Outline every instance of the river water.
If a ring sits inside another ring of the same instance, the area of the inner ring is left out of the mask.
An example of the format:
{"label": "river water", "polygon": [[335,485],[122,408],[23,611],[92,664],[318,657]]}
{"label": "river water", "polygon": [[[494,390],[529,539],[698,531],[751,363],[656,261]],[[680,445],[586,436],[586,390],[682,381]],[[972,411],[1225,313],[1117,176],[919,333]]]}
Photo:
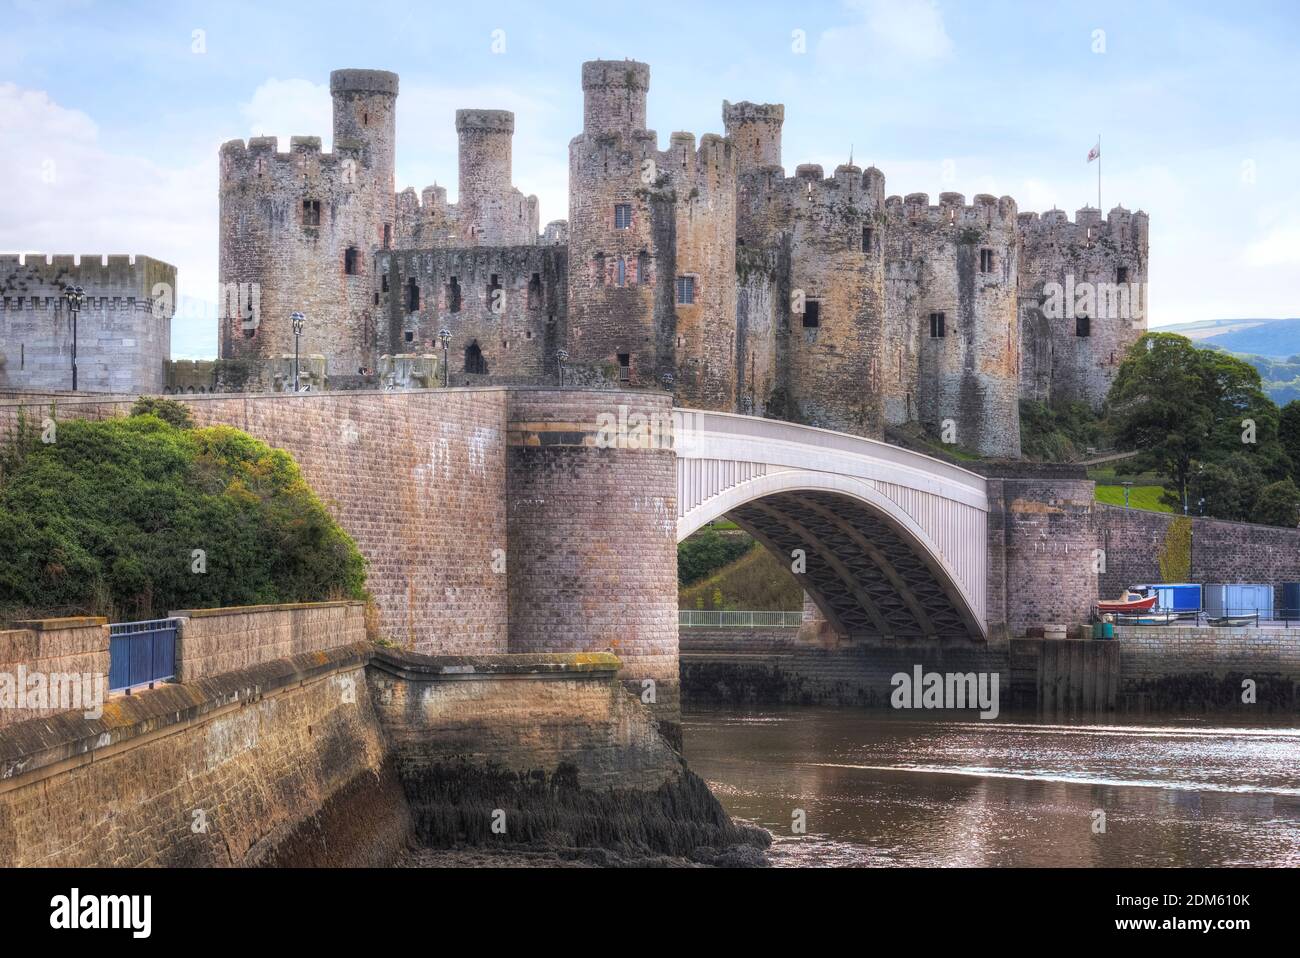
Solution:
{"label": "river water", "polygon": [[[684,715],[684,749],[688,764],[705,779],[732,817],[763,826],[774,834],[772,858],[777,866],[1300,866],[1300,724],[1294,717],[1272,721],[1146,717],[1079,724],[1008,715],[996,721],[936,713],[889,713],[793,706],[752,711],[692,709]],[[805,814],[806,832],[792,832],[797,810]]]}

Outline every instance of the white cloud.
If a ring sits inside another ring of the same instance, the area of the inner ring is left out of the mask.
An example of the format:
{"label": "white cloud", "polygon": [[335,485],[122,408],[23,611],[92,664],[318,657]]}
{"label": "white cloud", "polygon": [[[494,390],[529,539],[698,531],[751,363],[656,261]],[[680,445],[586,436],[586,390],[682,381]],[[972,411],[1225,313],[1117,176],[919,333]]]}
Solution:
{"label": "white cloud", "polygon": [[[152,157],[166,154],[154,142],[146,155],[114,153],[102,145],[98,127],[86,113],[61,106],[43,92],[0,82],[0,128],[6,131],[6,148],[0,152],[0,181],[7,184],[4,214],[0,219],[0,249],[13,252],[148,255],[177,265],[179,295],[211,298],[216,282],[217,188],[217,146],[214,142],[209,159],[192,166],[168,167]],[[173,322],[173,355],[212,355],[215,350],[215,322],[181,316]]]}
{"label": "white cloud", "polygon": [[279,139],[278,150],[287,151],[289,147],[289,137],[296,135],[321,136],[323,150],[330,150],[332,141],[332,100],[327,84],[314,84],[307,80],[270,78],[256,88],[250,100],[240,105],[239,110],[248,123],[248,133],[252,136],[275,136]]}
{"label": "white cloud", "polygon": [[952,52],[952,42],[946,31],[941,10],[933,0],[846,0],[845,6],[859,16],[857,22],[830,28],[822,33],[816,52],[819,63],[837,72],[852,72],[863,68],[886,67],[892,68],[904,63],[928,63],[946,58]]}
{"label": "white cloud", "polygon": [[1275,228],[1259,239],[1247,245],[1243,251],[1242,258],[1247,265],[1255,267],[1265,267],[1300,264],[1300,227],[1284,225]]}

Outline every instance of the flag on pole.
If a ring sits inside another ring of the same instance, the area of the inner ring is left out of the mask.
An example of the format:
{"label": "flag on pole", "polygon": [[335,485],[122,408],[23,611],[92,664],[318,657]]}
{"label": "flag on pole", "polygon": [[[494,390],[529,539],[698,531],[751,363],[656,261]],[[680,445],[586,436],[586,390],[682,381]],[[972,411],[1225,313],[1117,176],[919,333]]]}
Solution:
{"label": "flag on pole", "polygon": [[1100,158],[1100,142],[1098,141],[1097,145],[1090,149],[1087,158],[1087,162],[1092,162],[1092,161]]}

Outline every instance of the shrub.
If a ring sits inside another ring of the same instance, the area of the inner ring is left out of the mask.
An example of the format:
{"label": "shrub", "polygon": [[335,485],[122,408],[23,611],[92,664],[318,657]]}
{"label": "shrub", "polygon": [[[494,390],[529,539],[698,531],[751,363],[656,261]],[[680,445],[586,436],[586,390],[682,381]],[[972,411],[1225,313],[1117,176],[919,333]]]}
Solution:
{"label": "shrub", "polygon": [[147,414],[100,421],[59,422],[56,442],[46,444],[21,435],[11,442],[21,445],[0,487],[0,614],[98,614],[113,617],[153,617],[174,609],[364,597],[365,560],[304,481],[294,460],[287,454],[228,426],[189,430],[166,421],[176,410],[152,403]]}

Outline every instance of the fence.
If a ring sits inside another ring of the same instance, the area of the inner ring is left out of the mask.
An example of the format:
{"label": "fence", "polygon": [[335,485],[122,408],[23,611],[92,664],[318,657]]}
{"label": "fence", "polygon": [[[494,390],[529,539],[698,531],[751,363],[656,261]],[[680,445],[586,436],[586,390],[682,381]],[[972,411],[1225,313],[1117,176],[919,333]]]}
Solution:
{"label": "fence", "polygon": [[109,691],[118,691],[175,678],[177,619],[166,619],[110,624],[109,658],[110,662]]}
{"label": "fence", "polygon": [[756,628],[770,627],[783,628],[798,628],[803,624],[803,611],[739,611],[717,610],[679,610],[679,627],[685,628],[700,627],[723,627]]}

